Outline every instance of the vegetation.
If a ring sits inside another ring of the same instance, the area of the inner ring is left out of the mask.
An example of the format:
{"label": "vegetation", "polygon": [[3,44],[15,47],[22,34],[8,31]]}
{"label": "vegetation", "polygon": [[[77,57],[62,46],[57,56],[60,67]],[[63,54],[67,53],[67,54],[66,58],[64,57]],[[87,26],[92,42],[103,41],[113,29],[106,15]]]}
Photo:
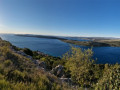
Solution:
{"label": "vegetation", "polygon": [[37,51],[34,51],[33,54],[33,58],[38,60],[43,61],[47,64],[47,69],[50,70],[58,65],[63,65],[63,67],[65,63],[66,62],[59,57],[55,57],[48,55],[41,53],[43,54],[38,54]]}
{"label": "vegetation", "polygon": [[107,65],[104,70],[103,75],[104,76],[100,78],[96,86],[95,87],[96,90],[120,90],[120,65],[116,64],[116,65],[109,66]]}
{"label": "vegetation", "polygon": [[70,51],[71,52],[66,53],[63,59],[67,61],[66,62],[65,67],[66,67],[69,72],[70,70],[70,74],[73,81],[83,87],[92,87],[97,81],[101,76],[101,74],[99,73],[101,73],[103,69],[101,69],[101,66],[103,65],[98,65],[94,63],[96,61],[92,59],[92,57],[93,53],[91,49],[85,50],[83,50],[79,48],[72,47]]}
{"label": "vegetation", "polygon": [[70,51],[64,55],[63,59],[66,60],[65,67],[66,67],[66,71],[70,73],[72,80],[81,87],[88,88],[92,88],[98,90],[120,90],[120,65],[118,64],[113,65],[107,64],[95,64],[95,60],[92,59],[92,57],[93,53],[91,49],[86,50],[82,50],[82,49],[76,47],[72,47]]}
{"label": "vegetation", "polygon": [[24,48],[23,51],[25,53],[28,55],[33,56],[33,52],[29,49],[28,48]]}

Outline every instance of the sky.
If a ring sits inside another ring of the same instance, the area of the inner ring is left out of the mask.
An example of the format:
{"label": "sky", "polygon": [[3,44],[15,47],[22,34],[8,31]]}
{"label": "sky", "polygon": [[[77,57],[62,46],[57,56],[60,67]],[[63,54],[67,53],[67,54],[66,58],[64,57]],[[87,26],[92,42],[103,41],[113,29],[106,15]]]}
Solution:
{"label": "sky", "polygon": [[69,36],[74,36],[101,37],[120,37],[120,0],[0,0],[0,33],[10,33],[29,34],[35,34],[50,35]]}

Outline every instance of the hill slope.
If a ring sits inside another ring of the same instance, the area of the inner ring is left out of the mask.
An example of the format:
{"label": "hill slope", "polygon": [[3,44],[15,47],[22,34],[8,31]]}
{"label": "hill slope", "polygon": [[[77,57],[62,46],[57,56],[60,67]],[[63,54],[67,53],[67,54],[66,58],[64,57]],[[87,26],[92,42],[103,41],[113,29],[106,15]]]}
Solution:
{"label": "hill slope", "polygon": [[34,63],[35,62],[31,59],[18,53],[16,53],[15,49],[19,49],[18,48],[12,45],[8,42],[1,39],[0,40],[0,90],[62,90],[66,89],[59,79],[55,76],[44,70],[38,67],[38,65]]}

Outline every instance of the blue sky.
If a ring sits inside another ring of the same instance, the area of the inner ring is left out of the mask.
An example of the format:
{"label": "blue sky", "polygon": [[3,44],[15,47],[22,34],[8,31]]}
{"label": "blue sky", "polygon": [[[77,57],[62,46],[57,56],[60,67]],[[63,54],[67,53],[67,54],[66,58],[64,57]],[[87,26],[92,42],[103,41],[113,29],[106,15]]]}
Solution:
{"label": "blue sky", "polygon": [[102,36],[109,37],[120,37],[120,1],[118,0],[0,0],[0,33],[24,33],[53,35],[72,36],[91,36],[104,37]]}

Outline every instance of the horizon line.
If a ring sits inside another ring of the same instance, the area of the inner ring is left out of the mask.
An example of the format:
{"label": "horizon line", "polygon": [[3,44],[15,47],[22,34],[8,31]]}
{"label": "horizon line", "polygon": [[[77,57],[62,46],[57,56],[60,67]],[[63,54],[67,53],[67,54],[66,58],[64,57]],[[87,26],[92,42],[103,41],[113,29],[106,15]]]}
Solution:
{"label": "horizon line", "polygon": [[12,34],[25,35],[37,35],[50,36],[55,36],[68,37],[89,37],[93,38],[91,37],[100,38],[119,38],[120,40],[120,37],[114,37],[110,36],[112,37],[108,36],[77,36],[65,35],[55,35],[43,34],[38,34],[26,33],[0,33],[1,34]]}

